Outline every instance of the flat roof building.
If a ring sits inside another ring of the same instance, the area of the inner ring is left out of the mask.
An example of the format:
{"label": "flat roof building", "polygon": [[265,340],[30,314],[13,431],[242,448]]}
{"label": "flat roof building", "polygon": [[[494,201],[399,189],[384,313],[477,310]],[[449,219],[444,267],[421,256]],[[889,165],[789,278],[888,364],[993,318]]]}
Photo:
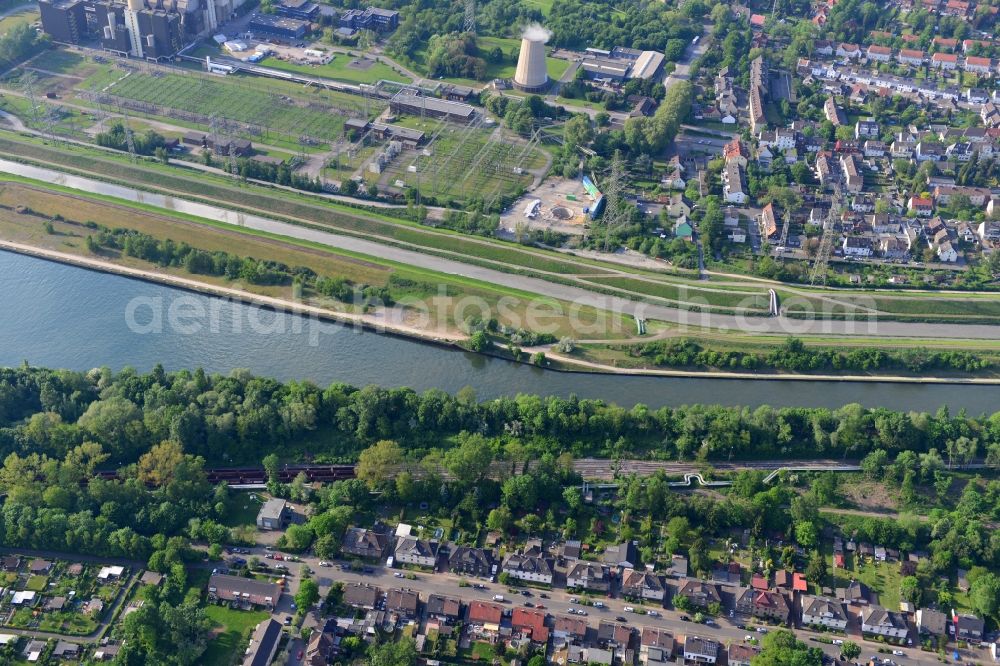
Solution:
{"label": "flat roof building", "polygon": [[248,27],[251,31],[288,39],[298,39],[304,36],[308,31],[309,25],[307,21],[276,15],[254,13],[249,22]]}
{"label": "flat roof building", "polygon": [[475,115],[475,108],[470,105],[421,95],[407,91],[396,94],[390,101],[390,113],[424,116],[462,122],[469,122]]}

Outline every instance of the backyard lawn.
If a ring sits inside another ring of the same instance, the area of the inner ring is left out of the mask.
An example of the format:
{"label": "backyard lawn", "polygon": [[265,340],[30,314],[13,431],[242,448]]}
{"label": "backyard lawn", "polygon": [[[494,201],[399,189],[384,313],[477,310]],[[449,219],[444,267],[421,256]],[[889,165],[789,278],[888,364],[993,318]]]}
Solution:
{"label": "backyard lawn", "polygon": [[900,597],[899,592],[901,577],[899,563],[877,563],[870,561],[858,564],[858,559],[853,553],[845,553],[845,569],[830,567],[829,571],[834,575],[834,587],[846,587],[852,579],[859,581],[870,588],[878,597],[878,603],[884,607],[894,611],[898,610]]}
{"label": "backyard lawn", "polygon": [[217,633],[202,656],[201,663],[210,666],[229,666],[232,661],[233,654],[242,647],[244,642],[258,623],[268,618],[269,614],[263,611],[242,611],[214,605],[206,608],[206,614],[216,626]]}

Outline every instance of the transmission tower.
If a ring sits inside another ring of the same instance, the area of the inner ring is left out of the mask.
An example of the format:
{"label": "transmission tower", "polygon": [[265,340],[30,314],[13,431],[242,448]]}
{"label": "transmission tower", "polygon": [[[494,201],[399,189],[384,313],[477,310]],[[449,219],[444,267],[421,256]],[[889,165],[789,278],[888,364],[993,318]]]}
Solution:
{"label": "transmission tower", "polygon": [[39,103],[36,96],[34,86],[36,78],[33,72],[27,72],[21,78],[21,85],[25,93],[29,97],[30,107],[31,123],[32,127],[37,127],[39,118]]}
{"label": "transmission tower", "polygon": [[783,261],[785,256],[785,250],[787,247],[787,242],[791,220],[791,210],[785,210],[781,235],[779,245],[782,249],[781,253]]}
{"label": "transmission tower", "polygon": [[827,279],[827,269],[835,235],[835,222],[837,213],[841,203],[841,191],[839,182],[834,184],[834,196],[832,200],[830,211],[824,223],[822,235],[810,276],[810,283],[814,285],[820,283],[825,286]]}
{"label": "transmission tower", "polygon": [[129,116],[126,107],[121,106],[120,109],[124,119],[124,131],[128,150],[132,161],[137,161],[137,154],[133,134],[131,129]]}
{"label": "transmission tower", "polygon": [[476,34],[476,5],[475,0],[465,0],[464,7],[464,23],[463,28],[464,32]]}
{"label": "transmission tower", "polygon": [[603,216],[605,227],[605,234],[604,251],[608,252],[610,248],[610,242],[613,229],[623,224],[626,220],[627,212],[622,204],[624,189],[626,184],[624,161],[620,151],[616,151],[612,160],[610,177],[604,183],[604,194],[606,201]]}

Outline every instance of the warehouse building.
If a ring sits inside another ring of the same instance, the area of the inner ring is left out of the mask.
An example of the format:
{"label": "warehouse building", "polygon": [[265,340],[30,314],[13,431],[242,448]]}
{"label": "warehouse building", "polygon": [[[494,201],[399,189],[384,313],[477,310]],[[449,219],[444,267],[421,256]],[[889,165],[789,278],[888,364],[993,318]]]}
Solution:
{"label": "warehouse building", "polygon": [[410,91],[402,91],[394,96],[390,101],[390,112],[394,114],[402,114],[429,117],[461,122],[469,122],[475,115],[475,108],[470,105],[417,94]]}
{"label": "warehouse building", "polygon": [[591,48],[587,48],[581,62],[581,67],[591,79],[600,81],[613,82],[620,82],[631,79],[651,79],[662,75],[665,59],[664,54],[654,51],[644,51],[622,47],[616,47],[610,51]]}
{"label": "warehouse building", "polygon": [[271,36],[276,38],[293,40],[302,38],[309,31],[309,22],[284,16],[255,13],[251,18],[248,26],[249,30],[259,35]]}

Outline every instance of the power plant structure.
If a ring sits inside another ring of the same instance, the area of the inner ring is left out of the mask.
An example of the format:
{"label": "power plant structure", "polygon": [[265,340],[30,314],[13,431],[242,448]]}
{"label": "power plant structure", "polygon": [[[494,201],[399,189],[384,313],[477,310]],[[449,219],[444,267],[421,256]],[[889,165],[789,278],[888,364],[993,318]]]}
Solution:
{"label": "power plant structure", "polygon": [[229,19],[243,0],[38,0],[43,30],[56,42],[97,47],[120,55],[156,61],[170,58],[201,35],[210,34],[218,28],[219,24]]}
{"label": "power plant structure", "polygon": [[544,91],[549,85],[550,81],[547,73],[545,44],[549,37],[549,32],[537,26],[526,30],[522,37],[519,57],[512,85],[517,89],[526,92],[535,93]]}

